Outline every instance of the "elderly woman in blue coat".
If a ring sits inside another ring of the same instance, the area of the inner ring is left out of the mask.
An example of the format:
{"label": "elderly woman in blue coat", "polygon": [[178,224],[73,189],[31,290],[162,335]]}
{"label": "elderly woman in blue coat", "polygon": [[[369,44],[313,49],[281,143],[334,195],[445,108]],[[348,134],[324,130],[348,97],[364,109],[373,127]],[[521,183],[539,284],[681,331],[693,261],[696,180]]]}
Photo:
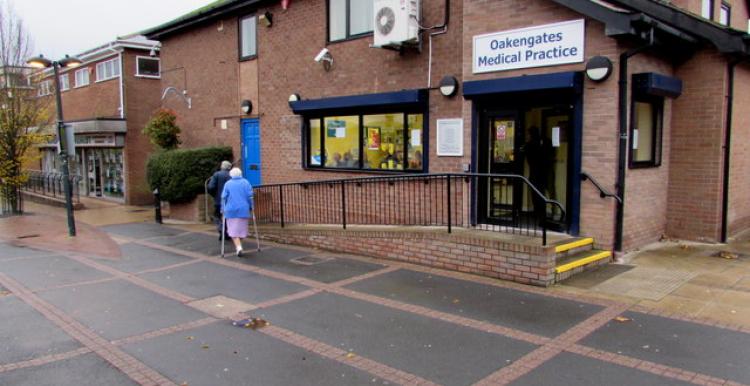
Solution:
{"label": "elderly woman in blue coat", "polygon": [[242,256],[242,244],[241,239],[247,237],[248,233],[248,222],[252,208],[253,189],[249,182],[242,177],[242,171],[238,168],[234,168],[229,171],[231,179],[225,183],[221,196],[222,202],[222,212],[226,221],[227,233],[234,243],[238,257]]}

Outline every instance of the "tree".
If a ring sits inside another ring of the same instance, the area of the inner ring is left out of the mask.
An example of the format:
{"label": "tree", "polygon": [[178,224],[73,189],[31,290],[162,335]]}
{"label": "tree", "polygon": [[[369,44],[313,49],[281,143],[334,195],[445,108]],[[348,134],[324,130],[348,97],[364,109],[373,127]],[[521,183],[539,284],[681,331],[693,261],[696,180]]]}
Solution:
{"label": "tree", "polygon": [[180,129],[176,124],[176,116],[173,111],[162,108],[156,111],[143,130],[143,133],[150,138],[151,143],[165,150],[171,150],[176,148],[181,143],[179,139]]}
{"label": "tree", "polygon": [[27,33],[22,21],[15,13],[8,1],[0,1],[0,199],[8,211],[15,214],[21,211],[19,190],[28,177],[22,166],[33,157],[30,151],[34,145],[49,139],[48,135],[41,134],[38,130],[49,121],[49,98],[39,98],[30,80],[31,70],[25,66],[25,61],[30,55],[32,47],[30,37]]}

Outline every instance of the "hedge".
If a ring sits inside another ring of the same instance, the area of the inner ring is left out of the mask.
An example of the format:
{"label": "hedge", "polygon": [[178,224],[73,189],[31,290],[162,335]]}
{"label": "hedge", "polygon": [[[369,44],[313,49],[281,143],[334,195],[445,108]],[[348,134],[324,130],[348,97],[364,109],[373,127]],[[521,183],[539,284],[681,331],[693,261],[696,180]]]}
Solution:
{"label": "hedge", "polygon": [[204,183],[219,168],[221,161],[233,159],[231,147],[209,147],[205,148],[172,150],[155,153],[150,157],[147,166],[147,179],[152,190],[159,188],[162,200],[173,202],[182,202],[191,200],[204,192]]}

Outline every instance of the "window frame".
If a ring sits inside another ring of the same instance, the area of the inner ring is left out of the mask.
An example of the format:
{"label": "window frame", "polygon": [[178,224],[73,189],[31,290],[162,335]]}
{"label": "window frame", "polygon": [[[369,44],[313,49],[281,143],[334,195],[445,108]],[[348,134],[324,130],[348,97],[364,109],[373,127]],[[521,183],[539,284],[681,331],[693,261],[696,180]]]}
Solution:
{"label": "window frame", "polygon": [[[137,55],[135,60],[136,70],[135,76],[141,78],[160,79],[161,69],[161,62],[159,57],[153,57],[149,56]],[[139,66],[139,62],[141,59],[152,60],[156,60],[158,64],[158,71],[159,75],[155,75],[141,74],[139,71],[140,67]]]}
{"label": "window frame", "polygon": [[[106,60],[96,63],[96,83],[101,82],[107,81],[112,79],[119,78],[121,75],[119,59],[118,57],[114,57],[116,58]],[[104,78],[104,77],[100,78],[99,66],[105,66],[106,64],[112,62],[117,62],[117,64],[112,66],[113,70],[112,73],[114,74],[114,69],[117,68],[117,75],[112,75],[112,76]]]}
{"label": "window frame", "polygon": [[70,78],[68,73],[63,73],[65,74],[60,74],[59,77],[60,91],[63,92],[70,90]]}
{"label": "window frame", "polygon": [[[258,24],[257,15],[254,11],[253,13],[238,17],[238,25],[237,29],[238,37],[238,62],[247,61],[255,59],[258,57]],[[242,22],[249,18],[255,18],[255,29],[254,33],[255,45],[255,52],[252,54],[243,56],[242,48],[243,44],[243,35]]]}
{"label": "window frame", "polygon": [[350,7],[351,0],[345,0],[345,7],[344,12],[346,16],[345,25],[345,37],[341,39],[331,40],[331,33],[330,28],[331,24],[330,15],[331,0],[326,0],[326,44],[332,44],[354,40],[374,35],[374,24],[373,26],[373,30],[370,31],[352,35],[351,32]]}
{"label": "window frame", "polygon": [[39,86],[37,95],[38,97],[42,97],[52,95],[52,80],[48,79],[47,79],[40,82],[39,81]]}
{"label": "window frame", "polygon": [[[731,6],[728,2],[722,1],[720,7],[719,14],[719,18],[718,23],[728,27],[731,26]],[[722,11],[726,11],[726,15],[727,19],[725,24],[721,21]]]}
{"label": "window frame", "polygon": [[[74,84],[73,88],[79,88],[87,86],[90,84],[90,74],[89,67],[83,67],[85,68],[78,69],[74,71]],[[80,73],[85,73],[86,75],[86,83],[78,84],[78,78],[77,74],[79,74]]]}
{"label": "window frame", "polygon": [[[664,110],[665,98],[660,96],[635,93],[631,100],[631,105],[629,135],[630,140],[628,146],[628,150],[629,168],[633,169],[646,168],[653,168],[661,166],[662,156],[663,150],[662,146],[663,142]],[[651,138],[652,142],[651,159],[646,161],[638,161],[634,160],[634,153],[633,144],[637,121],[635,118],[636,114],[636,103],[647,103],[652,105],[652,116],[651,118],[653,126],[652,134]]]}
{"label": "window frame", "polygon": [[[701,16],[709,20],[713,21],[715,10],[714,12],[715,5],[715,1],[713,0],[702,0],[701,5]],[[707,4],[709,8],[708,9],[708,15],[704,14],[704,4]]]}
{"label": "window frame", "polygon": [[[304,170],[332,172],[346,172],[376,174],[382,174],[427,173],[429,166],[428,146],[429,132],[429,117],[427,108],[411,106],[407,107],[398,106],[386,108],[369,108],[362,110],[358,109],[332,110],[311,113],[302,116],[303,120],[301,127],[302,133],[302,166]],[[383,115],[386,114],[402,114],[404,131],[403,145],[404,169],[369,169],[364,167],[364,141],[365,135],[364,116],[371,115]],[[359,133],[358,146],[359,150],[358,159],[358,167],[352,168],[326,167],[325,148],[325,118],[338,116],[358,116]],[[421,141],[422,145],[422,169],[408,169],[409,158],[408,153],[408,145],[409,131],[408,120],[410,115],[422,115]],[[320,133],[320,148],[322,155],[320,165],[311,165],[312,146],[311,139],[312,135],[310,121],[319,119]]]}

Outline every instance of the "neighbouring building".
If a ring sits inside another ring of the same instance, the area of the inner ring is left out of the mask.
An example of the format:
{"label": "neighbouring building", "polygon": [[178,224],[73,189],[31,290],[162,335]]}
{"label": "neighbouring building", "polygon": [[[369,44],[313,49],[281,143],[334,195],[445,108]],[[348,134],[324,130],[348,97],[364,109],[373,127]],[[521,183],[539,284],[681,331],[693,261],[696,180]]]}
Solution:
{"label": "neighbouring building", "polygon": [[[176,111],[185,147],[231,144],[251,182],[266,184],[388,174],[465,172],[525,175],[546,196],[561,203],[565,213],[555,225],[560,233],[593,237],[601,249],[629,251],[668,236],[716,243],[750,226],[750,150],[750,117],[744,107],[750,97],[748,1],[476,0],[409,1],[301,0],[297,1],[223,0],[145,32],[147,38],[161,42],[161,89],[179,91],[161,104]],[[528,187],[488,178],[461,192],[466,197],[465,223],[516,227],[533,209],[535,200]],[[525,275],[490,269],[486,262],[459,264],[459,269],[527,282],[548,284],[551,265],[536,266],[541,271]],[[458,95],[444,96],[450,89],[455,79]]]}
{"label": "neighbouring building", "polygon": [[[75,159],[70,159],[71,175],[79,175],[78,190],[80,195],[105,199],[136,205],[152,202],[153,198],[146,180],[145,163],[153,147],[141,131],[160,104],[160,95],[158,42],[148,40],[139,34],[122,38],[89,50],[76,56],[84,62],[78,67],[60,70],[60,85],[65,123],[74,130],[76,151]],[[44,172],[58,172],[58,159],[56,141],[40,148],[42,155],[38,169]],[[55,84],[51,70],[47,70],[40,76],[38,87],[38,96],[53,98]],[[53,117],[55,105],[53,100],[50,106]]]}

